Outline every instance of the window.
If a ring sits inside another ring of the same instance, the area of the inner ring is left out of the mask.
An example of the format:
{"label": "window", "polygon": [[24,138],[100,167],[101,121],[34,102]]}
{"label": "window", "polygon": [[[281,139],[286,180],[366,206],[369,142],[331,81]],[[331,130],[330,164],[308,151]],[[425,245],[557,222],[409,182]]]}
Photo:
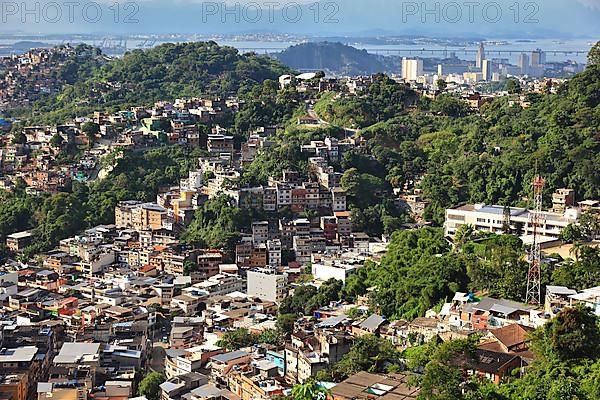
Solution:
{"label": "window", "polygon": [[466,218],[462,215],[450,214],[448,214],[448,219],[459,221],[464,221],[465,219]]}

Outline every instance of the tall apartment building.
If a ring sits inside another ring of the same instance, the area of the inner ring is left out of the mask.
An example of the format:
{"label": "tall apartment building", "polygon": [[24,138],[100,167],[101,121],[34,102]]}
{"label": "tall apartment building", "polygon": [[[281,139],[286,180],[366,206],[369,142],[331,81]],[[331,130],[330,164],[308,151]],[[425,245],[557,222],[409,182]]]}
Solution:
{"label": "tall apartment building", "polygon": [[207,144],[207,148],[209,153],[214,154],[229,153],[229,154],[233,153],[234,149],[234,140],[233,136],[231,136],[220,134],[214,134],[208,136]]}
{"label": "tall apartment building", "polygon": [[23,232],[18,232],[8,235],[6,239],[6,245],[9,250],[15,252],[19,252],[24,250],[32,242],[33,238],[33,233],[29,231],[25,231]]}
{"label": "tall apartment building", "polygon": [[276,185],[277,201],[277,207],[282,208],[282,207],[291,206],[292,202],[292,191],[294,186],[288,183],[279,183]]}
{"label": "tall apartment building", "polygon": [[273,212],[277,210],[277,189],[274,187],[265,187],[263,191],[263,210],[267,212]]}
{"label": "tall apartment building", "polygon": [[196,257],[197,263],[197,269],[191,274],[192,278],[192,282],[195,283],[219,274],[219,267],[223,262],[223,255],[220,251],[216,250],[206,250],[208,251],[203,251]]}
{"label": "tall apartment building", "polygon": [[531,64],[529,70],[529,75],[540,77],[544,75],[546,60],[546,54],[541,49],[537,49],[531,52]]}
{"label": "tall apartment building", "polygon": [[301,265],[305,265],[311,262],[311,256],[313,251],[313,247],[312,238],[309,236],[293,236],[293,248],[296,257],[296,261]]}
{"label": "tall apartment building", "polygon": [[403,58],[402,63],[402,73],[401,77],[406,81],[416,81],[419,76],[423,75],[423,59],[411,59]]}
{"label": "tall apartment building", "polygon": [[268,240],[267,242],[268,260],[268,264],[269,268],[277,270],[282,264],[282,242],[278,239],[273,240]]}
{"label": "tall apartment building", "polygon": [[266,244],[269,237],[269,225],[268,221],[256,221],[252,223],[252,240],[255,247]]}
{"label": "tall apartment building", "polygon": [[482,68],[483,66],[483,62],[486,58],[484,46],[483,42],[481,42],[478,48],[476,55],[476,68]]}
{"label": "tall apartment building", "polygon": [[159,230],[165,228],[167,224],[168,210],[153,203],[146,203],[137,208],[132,211],[132,220],[133,228],[139,231],[146,230]]}
{"label": "tall apartment building", "polygon": [[253,247],[251,237],[242,237],[241,242],[236,245],[236,264],[241,268],[250,268],[250,259],[251,261]]}
{"label": "tall apartment building", "polygon": [[320,219],[320,227],[323,231],[325,239],[328,241],[333,241],[337,239],[338,228],[337,221],[335,216],[321,216]]}
{"label": "tall apartment building", "polygon": [[133,228],[133,210],[141,206],[142,202],[133,200],[119,202],[115,208],[115,224],[117,228]]}
{"label": "tall apartment building", "polygon": [[352,232],[352,215],[350,211],[341,211],[333,213],[335,214],[338,232],[338,240],[348,237]]}
{"label": "tall apartment building", "polygon": [[524,75],[528,74],[529,70],[529,58],[528,54],[524,53],[522,53],[518,56],[517,60],[517,64],[519,68],[522,75]]}
{"label": "tall apartment building", "polygon": [[255,269],[247,272],[247,295],[260,298],[261,300],[277,302],[278,303],[284,300],[287,293],[287,284],[288,278],[287,274],[280,274],[270,270],[264,269]]}
{"label": "tall apartment building", "polygon": [[493,65],[492,61],[487,59],[482,61],[482,76],[484,81],[488,81],[492,79]]}
{"label": "tall apartment building", "polygon": [[531,52],[531,65],[532,67],[536,67],[543,66],[546,62],[546,53],[541,50],[539,48]]}

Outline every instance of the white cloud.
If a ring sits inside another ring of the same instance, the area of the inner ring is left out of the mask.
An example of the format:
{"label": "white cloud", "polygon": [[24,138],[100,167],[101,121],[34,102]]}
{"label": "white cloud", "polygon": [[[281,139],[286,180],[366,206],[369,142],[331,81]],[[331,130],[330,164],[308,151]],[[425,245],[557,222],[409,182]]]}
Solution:
{"label": "white cloud", "polygon": [[589,8],[597,10],[600,10],[600,0],[576,0],[580,3]]}

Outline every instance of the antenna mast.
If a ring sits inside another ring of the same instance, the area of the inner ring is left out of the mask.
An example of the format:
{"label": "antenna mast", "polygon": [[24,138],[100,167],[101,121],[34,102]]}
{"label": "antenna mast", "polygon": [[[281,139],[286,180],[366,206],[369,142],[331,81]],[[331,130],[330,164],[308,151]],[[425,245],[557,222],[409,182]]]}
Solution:
{"label": "antenna mast", "polygon": [[526,302],[533,305],[539,305],[541,302],[541,247],[538,228],[546,222],[542,212],[543,189],[545,185],[545,181],[541,176],[537,175],[534,179],[533,184],[535,203],[534,209],[530,214],[530,222],[533,228],[533,242],[530,249],[529,258],[529,266],[527,287]]}

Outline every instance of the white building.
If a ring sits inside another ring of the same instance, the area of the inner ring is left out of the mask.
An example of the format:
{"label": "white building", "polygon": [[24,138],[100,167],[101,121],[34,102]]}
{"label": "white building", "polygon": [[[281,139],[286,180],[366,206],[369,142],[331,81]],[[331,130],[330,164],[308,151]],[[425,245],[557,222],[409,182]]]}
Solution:
{"label": "white building", "polygon": [[401,77],[406,81],[416,81],[419,76],[423,75],[423,59],[411,59],[403,58],[402,63],[402,73]]}
{"label": "white building", "polygon": [[253,245],[256,247],[266,244],[269,234],[269,223],[266,221],[257,221],[252,223],[252,233]]}
{"label": "white building", "polygon": [[311,267],[311,272],[314,278],[321,281],[327,281],[331,279],[339,280],[345,283],[346,278],[351,274],[355,272],[357,268],[361,267],[361,265],[355,265],[346,263],[338,262],[339,263],[331,262],[321,262],[319,263],[313,263]]}
{"label": "white building", "polygon": [[182,290],[182,294],[188,294],[194,296],[201,296],[205,294],[212,296],[221,296],[242,290],[243,286],[243,279],[237,275],[225,273],[221,273]]}
{"label": "white building", "polygon": [[332,212],[346,211],[347,207],[347,200],[346,191],[341,188],[335,188],[331,190],[332,196]]}
{"label": "white building", "polygon": [[596,315],[600,317],[600,286],[592,288],[585,289],[580,293],[569,296],[570,300],[570,305],[573,306],[576,304],[583,304],[591,308]]}
{"label": "white building", "polygon": [[[474,204],[470,204],[451,209],[446,209],[445,226],[445,235],[453,237],[460,226],[469,224],[473,226],[475,230],[487,232],[499,233],[503,233],[503,227],[505,223],[505,210],[503,206],[496,205]],[[572,223],[577,223],[580,213],[579,209],[568,208],[563,215],[546,211],[542,212],[542,219],[541,226],[538,226],[538,235],[553,238],[558,238],[563,228]],[[520,235],[532,235],[534,230],[534,225],[532,222],[532,214],[528,209],[520,208],[510,207],[510,225],[513,232]]]}
{"label": "white building", "polygon": [[482,77],[484,81],[488,81],[492,79],[492,73],[493,65],[491,60],[483,60],[482,67]]}
{"label": "white building", "polygon": [[257,297],[264,301],[271,301],[279,303],[284,299],[287,293],[287,288],[288,274],[279,274],[271,270],[263,269],[255,269],[247,272],[247,295],[253,297]]}
{"label": "white building", "polygon": [[282,243],[279,239],[267,240],[268,262],[268,266],[272,269],[278,269],[282,264]]}
{"label": "white building", "polygon": [[276,185],[277,199],[277,207],[281,208],[287,206],[291,206],[292,202],[292,185],[279,183]]}

